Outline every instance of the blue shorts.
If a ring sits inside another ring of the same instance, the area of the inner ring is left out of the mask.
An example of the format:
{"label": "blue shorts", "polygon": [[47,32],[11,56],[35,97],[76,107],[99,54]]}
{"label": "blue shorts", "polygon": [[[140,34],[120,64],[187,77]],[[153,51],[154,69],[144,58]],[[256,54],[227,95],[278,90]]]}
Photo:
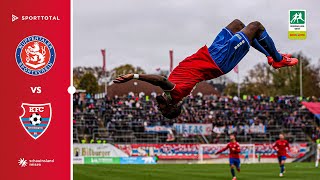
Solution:
{"label": "blue shorts", "polygon": [[238,169],[240,169],[240,159],[236,158],[229,158],[230,167],[232,165],[233,165]]}
{"label": "blue shorts", "polygon": [[285,161],[286,160],[286,156],[278,156],[278,160],[280,164],[281,161]]}
{"label": "blue shorts", "polygon": [[210,47],[208,49],[211,57],[219,67],[224,74],[228,73],[230,71],[240,62],[242,58],[246,55],[250,48],[250,42],[246,35],[242,32],[241,31],[234,34],[229,30],[227,28],[223,28],[222,30],[217,36]]}

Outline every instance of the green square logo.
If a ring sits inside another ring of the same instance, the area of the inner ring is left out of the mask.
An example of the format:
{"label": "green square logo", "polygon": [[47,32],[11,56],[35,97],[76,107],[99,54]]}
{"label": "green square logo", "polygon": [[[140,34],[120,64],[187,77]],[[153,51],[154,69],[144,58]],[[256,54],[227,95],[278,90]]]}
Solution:
{"label": "green square logo", "polygon": [[305,11],[301,11],[297,10],[298,11],[293,10],[291,11],[290,12],[290,24],[305,24]]}

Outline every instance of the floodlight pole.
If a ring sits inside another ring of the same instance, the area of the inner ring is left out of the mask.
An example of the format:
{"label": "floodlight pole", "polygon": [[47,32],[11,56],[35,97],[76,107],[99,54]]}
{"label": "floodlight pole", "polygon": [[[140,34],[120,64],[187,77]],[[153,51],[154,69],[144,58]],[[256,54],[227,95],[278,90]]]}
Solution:
{"label": "floodlight pole", "polygon": [[171,50],[173,49],[169,50],[170,62],[170,72],[172,72],[173,68],[173,50]]}
{"label": "floodlight pole", "polygon": [[101,51],[103,59],[103,64],[102,69],[104,76],[104,84],[105,88],[104,86],[105,91],[105,95],[107,95],[107,79],[106,64],[106,49],[101,49]]}

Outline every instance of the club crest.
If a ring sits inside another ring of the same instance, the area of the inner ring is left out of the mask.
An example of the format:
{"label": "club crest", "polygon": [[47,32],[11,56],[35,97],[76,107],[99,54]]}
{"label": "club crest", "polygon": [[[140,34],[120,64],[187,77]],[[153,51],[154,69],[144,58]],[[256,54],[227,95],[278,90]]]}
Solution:
{"label": "club crest", "polygon": [[40,137],[47,129],[49,125],[51,120],[51,116],[52,112],[50,103],[42,104],[34,104],[22,103],[21,107],[24,111],[23,115],[19,117],[22,125],[26,131],[32,138],[36,139]]}
{"label": "club crest", "polygon": [[32,35],[32,36],[27,37],[20,42],[17,47],[16,52],[16,62],[18,66],[21,70],[27,74],[34,76],[38,76],[44,74],[49,71],[52,67],[54,63],[56,55],[55,52],[54,48],[52,44],[49,40],[44,37],[36,35]]}

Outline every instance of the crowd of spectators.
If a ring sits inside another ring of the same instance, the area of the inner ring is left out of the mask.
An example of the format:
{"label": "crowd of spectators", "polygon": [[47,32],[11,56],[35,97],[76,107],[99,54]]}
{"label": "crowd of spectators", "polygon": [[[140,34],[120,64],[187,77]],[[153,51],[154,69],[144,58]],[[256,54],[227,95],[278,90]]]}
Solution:
{"label": "crowd of spectators", "polygon": [[313,141],[317,141],[315,140],[320,139],[320,127],[317,127],[317,128],[313,130],[312,135],[313,136],[311,136]]}
{"label": "crowd of spectators", "polygon": [[307,129],[312,132],[312,136],[320,136],[319,129],[314,125],[320,122],[300,103],[303,101],[319,101],[319,99],[311,98],[305,98],[290,96],[267,97],[265,96],[248,96],[238,97],[209,95],[205,96],[191,96],[185,99],[181,114],[178,118],[170,120],[163,117],[156,106],[155,96],[134,96],[133,94],[120,97],[116,96],[111,98],[107,97],[100,99],[96,99],[92,96],[88,94],[81,98],[79,94],[75,94],[73,103],[74,107],[74,114],[90,113],[100,117],[106,129],[132,129],[135,131],[143,131],[143,126],[152,126],[157,125],[170,126],[174,123],[211,123],[218,134],[220,127],[226,127],[224,131],[228,131],[228,127],[249,127],[256,126],[294,128],[299,128],[314,127],[314,129]]}

